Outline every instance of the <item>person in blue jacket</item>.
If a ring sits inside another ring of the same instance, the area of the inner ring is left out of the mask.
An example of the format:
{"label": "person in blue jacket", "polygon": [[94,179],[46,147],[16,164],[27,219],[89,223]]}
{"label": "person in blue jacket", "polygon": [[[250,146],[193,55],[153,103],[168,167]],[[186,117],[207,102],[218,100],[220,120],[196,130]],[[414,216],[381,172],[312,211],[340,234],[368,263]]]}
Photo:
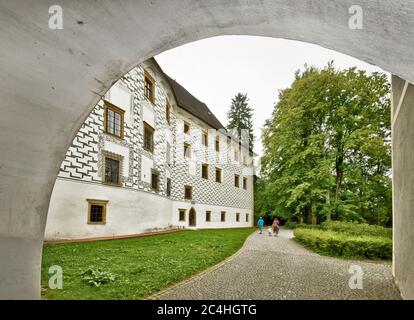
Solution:
{"label": "person in blue jacket", "polygon": [[264,221],[261,216],[258,221],[257,225],[260,231],[260,234],[262,234],[262,231],[264,227]]}

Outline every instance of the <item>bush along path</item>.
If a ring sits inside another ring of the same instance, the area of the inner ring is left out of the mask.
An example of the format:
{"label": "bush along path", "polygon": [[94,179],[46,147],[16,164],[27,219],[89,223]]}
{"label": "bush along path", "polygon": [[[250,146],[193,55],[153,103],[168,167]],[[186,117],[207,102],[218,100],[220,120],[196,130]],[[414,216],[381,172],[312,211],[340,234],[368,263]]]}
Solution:
{"label": "bush along path", "polygon": [[367,259],[392,259],[392,229],[376,226],[364,224],[357,224],[350,222],[329,221],[331,222],[326,222],[319,226],[310,226],[300,225],[294,230],[295,239],[299,242],[315,252],[325,255],[336,256],[344,258]]}
{"label": "bush along path", "polygon": [[[308,250],[294,241],[292,231],[282,229],[278,237],[269,237],[266,233],[260,234],[256,232],[248,238],[247,242],[238,254],[218,268],[202,274],[173,288],[153,297],[157,299],[247,299],[370,299],[401,299],[400,295],[393,281],[390,261],[374,262],[333,258],[319,255]],[[355,268],[360,270],[361,289],[355,289],[352,278]]]}

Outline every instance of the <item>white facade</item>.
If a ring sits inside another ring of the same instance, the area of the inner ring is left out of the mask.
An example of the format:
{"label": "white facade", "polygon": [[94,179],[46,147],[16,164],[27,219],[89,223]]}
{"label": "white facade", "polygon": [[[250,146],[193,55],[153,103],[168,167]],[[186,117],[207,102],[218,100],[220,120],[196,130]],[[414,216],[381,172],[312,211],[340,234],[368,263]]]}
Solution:
{"label": "white facade", "polygon": [[[204,112],[196,116],[181,101],[181,92],[171,86],[171,79],[166,76],[155,61],[151,59],[131,71],[115,84],[93,110],[79,131],[67,153],[55,185],[50,204],[45,236],[45,240],[62,239],[76,239],[130,235],[173,228],[237,228],[253,226],[253,166],[246,160],[251,160],[249,152],[237,142],[228,138],[226,131],[217,131],[219,122],[210,112],[207,107],[191,96],[191,100]],[[123,136],[119,138],[106,132],[105,100],[123,112]],[[105,159],[108,154],[119,161],[119,186],[105,184]],[[91,223],[89,201],[105,202],[105,221],[101,223]],[[144,149],[144,124],[154,129],[153,150]],[[146,74],[154,81],[154,100],[148,99],[144,91]],[[152,181],[154,171],[158,174],[158,188],[153,190]],[[192,187],[191,199],[185,199],[185,186]],[[202,165],[208,165],[207,177],[202,177]],[[216,168],[221,169],[220,183],[216,181]],[[190,146],[191,152],[185,157],[184,145]],[[170,122],[167,121],[167,102],[170,106]],[[207,134],[208,140],[207,147],[203,141],[203,134]],[[166,186],[169,178],[171,184],[169,195]],[[185,210],[184,220],[180,220],[180,211]],[[189,125],[189,131],[184,134],[184,124]],[[219,151],[216,151],[216,139],[219,139]],[[190,212],[195,216],[190,225]],[[239,180],[239,186],[235,185],[236,174]],[[222,222],[222,212],[226,218]]]}

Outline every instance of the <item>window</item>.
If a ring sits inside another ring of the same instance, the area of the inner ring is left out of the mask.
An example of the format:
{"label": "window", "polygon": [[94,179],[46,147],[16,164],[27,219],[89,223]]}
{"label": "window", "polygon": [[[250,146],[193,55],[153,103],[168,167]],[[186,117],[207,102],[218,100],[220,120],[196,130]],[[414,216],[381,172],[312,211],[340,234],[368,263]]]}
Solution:
{"label": "window", "polygon": [[168,198],[169,197],[171,196],[171,179],[169,178],[167,178],[166,194]]}
{"label": "window", "polygon": [[239,151],[238,150],[234,150],[234,159],[237,163],[239,160]]}
{"label": "window", "polygon": [[104,106],[104,130],[106,133],[117,137],[123,139],[124,116],[124,111],[105,101]]}
{"label": "window", "polygon": [[236,213],[236,222],[240,222],[240,213]]}
{"label": "window", "polygon": [[202,178],[204,179],[208,179],[208,165],[206,164],[202,164]]}
{"label": "window", "polygon": [[152,171],[151,178],[151,187],[153,191],[159,191],[159,173],[156,171]]}
{"label": "window", "polygon": [[222,211],[221,214],[221,222],[225,222],[226,218],[226,212]]}
{"label": "window", "polygon": [[106,222],[106,209],[108,201],[100,200],[95,200],[87,199],[88,203],[88,224],[105,224]]}
{"label": "window", "polygon": [[234,180],[235,187],[237,187],[238,189],[240,182],[240,177],[239,175],[235,175]]}
{"label": "window", "polygon": [[248,165],[247,158],[247,156],[245,155],[243,155],[243,163],[245,166]]}
{"label": "window", "polygon": [[190,129],[190,124],[186,122],[184,122],[184,133],[187,134],[189,133]]}
{"label": "window", "polygon": [[185,189],[184,192],[185,190],[184,198],[187,200],[192,200],[192,187],[190,186],[185,186],[184,189]]}
{"label": "window", "polygon": [[204,132],[202,134],[202,144],[207,147],[208,147],[208,133]]}
{"label": "window", "polygon": [[180,209],[179,212],[179,221],[182,222],[186,220],[185,217],[186,210],[184,209]]}
{"label": "window", "polygon": [[184,143],[184,157],[187,158],[191,158],[191,145],[187,143]]}
{"label": "window", "polygon": [[206,222],[211,222],[211,211],[206,211]]}
{"label": "window", "polygon": [[148,151],[152,153],[154,152],[154,132],[155,130],[149,125],[145,122],[144,123],[144,144],[143,148]]}
{"label": "window", "polygon": [[222,169],[218,168],[216,168],[216,182],[221,183],[222,181]]}
{"label": "window", "polygon": [[243,189],[247,190],[247,178],[243,178]]}
{"label": "window", "polygon": [[166,120],[168,125],[170,125],[171,117],[171,107],[169,102],[167,99],[166,108]]}
{"label": "window", "polygon": [[249,222],[249,214],[246,214],[246,222]]}
{"label": "window", "polygon": [[147,72],[145,70],[145,81],[144,94],[148,99],[150,102],[154,104],[155,102],[155,81],[153,77]]}
{"label": "window", "polygon": [[104,178],[103,182],[106,184],[120,186],[121,184],[120,180],[121,164],[122,156],[110,155],[106,155],[104,158]]}
{"label": "window", "polygon": [[219,152],[220,150],[220,137],[217,137],[215,143],[215,148],[216,152]]}

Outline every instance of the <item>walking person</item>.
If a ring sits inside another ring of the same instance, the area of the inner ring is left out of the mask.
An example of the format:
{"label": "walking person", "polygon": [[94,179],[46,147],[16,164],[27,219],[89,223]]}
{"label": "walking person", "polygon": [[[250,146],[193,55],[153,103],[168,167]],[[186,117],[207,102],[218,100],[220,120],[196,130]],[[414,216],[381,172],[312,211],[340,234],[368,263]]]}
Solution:
{"label": "walking person", "polygon": [[276,217],[273,222],[272,226],[274,233],[275,236],[278,236],[280,222],[278,218]]}
{"label": "walking person", "polygon": [[264,221],[262,217],[260,217],[258,221],[257,226],[258,227],[260,231],[259,233],[262,234],[262,233],[264,226]]}

